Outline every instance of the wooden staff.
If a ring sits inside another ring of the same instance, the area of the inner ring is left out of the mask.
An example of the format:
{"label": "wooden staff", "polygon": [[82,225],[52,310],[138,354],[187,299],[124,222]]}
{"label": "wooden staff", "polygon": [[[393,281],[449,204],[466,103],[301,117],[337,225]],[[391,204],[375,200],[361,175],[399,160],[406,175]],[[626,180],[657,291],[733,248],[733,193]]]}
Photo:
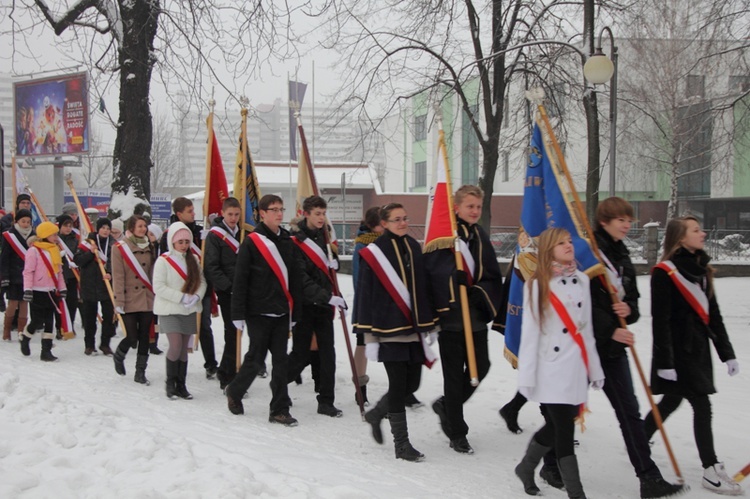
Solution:
{"label": "wooden staff", "polygon": [[[601,261],[595,236],[590,226],[587,216],[577,192],[560,147],[552,128],[543,105],[538,104],[539,113],[547,132],[547,135],[560,162],[560,166],[565,176],[574,199],[574,204],[579,220],[583,225],[586,232],[589,236],[589,242],[596,257]],[[663,438],[671,463],[680,483],[684,483],[684,480],[668,439],[658,407],[655,402],[653,395],[642,368],[639,358],[635,349],[631,348],[631,352],[640,378],[645,389],[652,411],[655,422]],[[615,304],[620,302],[619,298],[613,288],[606,273],[605,278],[612,303]],[[624,318],[617,316],[621,327],[627,330],[627,325]]]}
{"label": "wooden staff", "polygon": [[749,475],[750,475],[750,463],[748,463],[745,467],[734,476],[734,480],[739,483],[740,482]]}

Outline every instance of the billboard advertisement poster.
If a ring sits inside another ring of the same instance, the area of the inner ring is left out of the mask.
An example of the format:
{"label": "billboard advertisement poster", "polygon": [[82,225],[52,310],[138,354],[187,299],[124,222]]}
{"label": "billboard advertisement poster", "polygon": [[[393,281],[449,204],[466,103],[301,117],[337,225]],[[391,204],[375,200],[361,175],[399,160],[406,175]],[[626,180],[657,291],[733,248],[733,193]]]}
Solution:
{"label": "billboard advertisement poster", "polygon": [[14,100],[16,156],[34,156],[89,153],[88,89],[86,72],[14,83]]}

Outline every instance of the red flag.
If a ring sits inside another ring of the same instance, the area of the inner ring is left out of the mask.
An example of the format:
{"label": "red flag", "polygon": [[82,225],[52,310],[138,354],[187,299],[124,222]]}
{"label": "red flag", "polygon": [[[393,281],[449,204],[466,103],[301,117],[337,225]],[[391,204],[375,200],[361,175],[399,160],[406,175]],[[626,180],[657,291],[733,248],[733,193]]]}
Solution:
{"label": "red flag", "polygon": [[208,208],[204,216],[212,214],[217,214],[221,211],[223,202],[228,196],[228,187],[223,164],[217,142],[213,133],[209,137],[212,142],[211,153],[210,180],[206,182],[207,188],[210,184],[210,190],[206,193],[208,198]]}
{"label": "red flag", "polygon": [[452,211],[452,188],[450,180],[449,169],[443,131],[441,129],[439,138],[437,165],[437,180],[433,192],[428,218],[428,222],[424,244],[424,251],[429,252],[437,249],[452,248],[455,237],[455,217]]}

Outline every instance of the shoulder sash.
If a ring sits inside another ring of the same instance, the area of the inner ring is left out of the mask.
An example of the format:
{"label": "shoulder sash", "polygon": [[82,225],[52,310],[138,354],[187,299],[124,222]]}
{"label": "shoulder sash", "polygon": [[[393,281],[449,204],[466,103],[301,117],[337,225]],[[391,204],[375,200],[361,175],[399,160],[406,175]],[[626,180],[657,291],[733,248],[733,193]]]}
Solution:
{"label": "shoulder sash", "polygon": [[475,273],[476,264],[472,254],[468,245],[462,238],[458,238],[459,244],[459,248],[461,255],[463,259],[464,268],[468,277],[468,281],[467,283],[469,287],[473,286],[473,282]]}
{"label": "shoulder sash", "polygon": [[570,316],[566,308],[554,292],[550,291],[549,296],[552,307],[560,318],[567,329],[570,336],[578,346],[581,352],[581,356],[585,365],[587,373],[590,373],[589,366],[588,355],[584,340],[575,323]]}
{"label": "shoulder sash", "polygon": [[183,264],[170,256],[168,252],[161,255],[161,258],[164,258],[183,280],[187,280],[187,267]]}
{"label": "shoulder sash", "polygon": [[320,247],[313,241],[309,237],[301,241],[296,236],[291,238],[294,242],[313,263],[332,281],[328,265],[328,258]]}
{"label": "shoulder sash", "polygon": [[655,267],[665,271],[671,279],[673,283],[678,290],[691,307],[705,324],[709,324],[710,320],[709,313],[709,301],[707,295],[699,285],[688,280],[679,272],[673,262],[668,260],[658,263]]}
{"label": "shoulder sash", "polygon": [[380,248],[373,243],[360,250],[359,255],[369,264],[378,280],[410,323],[413,323],[411,311],[412,309],[411,301],[411,297],[406,286],[399,277],[392,265]]}
{"label": "shoulder sash", "polygon": [[293,299],[289,291],[289,280],[287,268],[276,245],[266,237],[256,232],[251,232],[249,236],[277,278],[287,299],[289,305],[290,315],[293,309]]}
{"label": "shoulder sash", "polygon": [[3,236],[19,257],[25,262],[26,257],[27,249],[18,239],[16,235],[11,233],[10,231],[3,232]]}
{"label": "shoulder sash", "polygon": [[119,242],[114,245],[119,251],[124,261],[131,271],[137,275],[143,283],[146,288],[154,294],[154,291],[151,282],[142,266],[126,242]]}
{"label": "shoulder sash", "polygon": [[240,246],[239,242],[226,230],[217,226],[213,226],[209,232],[214,233],[217,237],[223,241],[236,253],[238,253]]}

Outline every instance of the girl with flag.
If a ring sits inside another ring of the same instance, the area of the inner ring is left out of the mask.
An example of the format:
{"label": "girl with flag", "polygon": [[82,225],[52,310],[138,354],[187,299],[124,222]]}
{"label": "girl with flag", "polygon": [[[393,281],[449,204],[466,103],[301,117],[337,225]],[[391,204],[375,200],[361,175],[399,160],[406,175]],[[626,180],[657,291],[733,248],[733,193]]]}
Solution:
{"label": "girl with flag", "polygon": [[43,328],[41,360],[46,361],[54,361],[58,360],[51,352],[52,347],[54,312],[61,306],[67,292],[62,271],[62,259],[60,251],[57,245],[58,239],[58,228],[54,223],[46,221],[40,224],[36,230],[37,238],[27,252],[23,273],[24,288],[23,300],[31,303],[31,320],[27,328],[21,335],[21,350],[24,356],[30,356],[30,339],[37,329]]}
{"label": "girl with flag", "polygon": [[2,250],[0,254],[0,285],[8,299],[8,303],[4,319],[3,340],[10,341],[12,325],[16,311],[18,311],[18,330],[20,335],[28,321],[28,304],[23,300],[24,290],[23,272],[28,246],[28,239],[33,235],[32,214],[28,209],[20,209],[15,212],[15,224],[11,229],[3,233],[2,244]]}
{"label": "girl with flag", "polygon": [[[704,471],[702,483],[703,487],[715,493],[730,495],[742,495],[742,488],[726,472],[723,463],[718,461],[715,453],[711,423],[711,406],[709,395],[716,392],[713,380],[713,370],[709,340],[713,343],[721,361],[726,363],[729,376],[739,374],[739,364],[725,328],[713,287],[713,268],[709,265],[710,257],[703,251],[706,235],[695,216],[686,216],[668,221],[663,244],[663,257],[653,270],[651,280],[653,347],[651,387],[654,394],[665,394],[658,405],[663,422],[675,411],[685,398],[693,408],[695,440]],[[649,438],[657,430],[653,414],[649,413],[645,419],[646,434]]]}
{"label": "girl with flag", "polygon": [[[74,231],[74,220],[68,215],[64,214],[56,217],[56,223],[59,229],[60,248],[63,256],[63,273],[68,291],[66,299],[67,310],[70,315],[70,324],[74,323],[78,306],[78,288],[79,284],[73,270],[77,267],[73,261],[78,244],[78,236]],[[59,313],[56,313],[56,335],[57,339],[62,339],[62,319]]]}
{"label": "girl with flag", "polygon": [[396,458],[412,461],[422,461],[425,455],[413,448],[409,440],[405,408],[406,395],[414,393],[420,384],[422,363],[435,359],[427,356],[420,333],[429,333],[435,326],[427,289],[427,276],[420,244],[408,234],[409,228],[407,212],[401,204],[391,203],[380,210],[381,224],[385,230],[382,236],[360,251],[359,273],[352,320],[355,333],[364,333],[368,359],[383,362],[388,376],[389,385],[388,392],[365,417],[372,427],[373,438],[380,444],[383,440],[380,424],[387,413],[394,440]]}
{"label": "girl with flag", "polygon": [[114,245],[111,264],[115,311],[121,315],[125,328],[125,337],[118,345],[113,355],[115,370],[120,375],[126,375],[124,360],[128,350],[137,348],[136,370],[133,381],[148,385],[149,383],[145,375],[149,354],[149,334],[154,315],[154,290],[152,284],[153,267],[157,254],[156,240],[153,236],[149,237],[146,220],[141,215],[133,215],[128,219],[127,228],[129,235],[126,239]]}
{"label": "girl with flag", "polygon": [[168,251],[159,257],[154,265],[153,286],[155,297],[153,308],[154,313],[159,316],[160,331],[167,335],[169,346],[166,357],[167,369],[166,394],[171,399],[178,397],[185,399],[193,398],[186,388],[186,378],[188,363],[188,349],[191,336],[196,334],[196,314],[202,311],[202,299],[206,291],[206,282],[198,258],[190,251],[193,240],[193,234],[183,222],[174,222],[170,227],[167,237]]}
{"label": "girl with flag", "polygon": [[515,469],[516,474],[521,480],[528,495],[541,495],[534,481],[534,470],[544,455],[554,446],[565,488],[570,498],[585,498],[574,450],[574,422],[587,401],[589,382],[596,390],[604,386],[604,376],[596,348],[592,325],[592,311],[588,277],[578,269],[570,232],[560,228],[549,228],[541,233],[538,240],[538,267],[524,286],[522,331],[518,359],[518,389],[527,399],[540,403],[546,424],[532,437],[525,455]]}

